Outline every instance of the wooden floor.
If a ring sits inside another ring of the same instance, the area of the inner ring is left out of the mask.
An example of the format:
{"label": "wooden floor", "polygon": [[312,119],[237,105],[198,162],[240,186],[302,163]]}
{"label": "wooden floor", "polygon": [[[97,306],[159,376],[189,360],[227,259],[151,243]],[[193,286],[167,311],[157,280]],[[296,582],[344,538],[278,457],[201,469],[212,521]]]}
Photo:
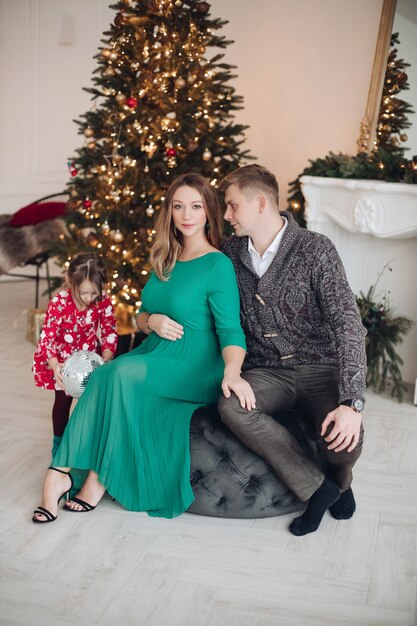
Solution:
{"label": "wooden floor", "polygon": [[26,282],[0,283],[0,328],[1,446],[0,469],[1,541],[0,626],[135,625],[158,626],[333,626],[414,626],[416,611],[417,467],[417,409],[409,400],[402,404],[369,393],[365,420],[366,446],[356,469],[354,485],[359,508],[352,520],[337,522],[327,513],[318,532],[304,538],[293,537],[286,529],[293,515],[262,520],[227,520],[185,514],[175,520],[153,519],[144,514],[127,512],[106,497],[95,512],[77,515],[62,511],[55,523],[37,527],[31,521],[31,512],[39,502],[41,481],[48,463],[51,440],[50,412],[53,394],[34,388],[31,371],[33,347],[26,339],[26,309],[33,305],[33,283]]}

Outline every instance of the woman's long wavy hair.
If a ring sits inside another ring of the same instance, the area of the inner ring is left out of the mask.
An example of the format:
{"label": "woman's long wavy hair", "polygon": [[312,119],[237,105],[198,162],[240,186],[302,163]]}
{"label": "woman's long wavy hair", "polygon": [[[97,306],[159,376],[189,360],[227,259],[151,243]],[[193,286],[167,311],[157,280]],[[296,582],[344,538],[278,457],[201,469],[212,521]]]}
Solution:
{"label": "woman's long wavy hair", "polygon": [[206,178],[196,173],[187,173],[179,176],[172,182],[165,195],[156,224],[156,238],[151,250],[150,261],[153,269],[158,278],[164,281],[168,280],[171,272],[183,248],[183,236],[174,226],[172,215],[172,209],[173,199],[177,190],[181,187],[186,186],[193,188],[199,193],[202,199],[207,218],[206,229],[210,242],[214,247],[219,248],[222,238],[223,218],[216,190],[210,184]]}

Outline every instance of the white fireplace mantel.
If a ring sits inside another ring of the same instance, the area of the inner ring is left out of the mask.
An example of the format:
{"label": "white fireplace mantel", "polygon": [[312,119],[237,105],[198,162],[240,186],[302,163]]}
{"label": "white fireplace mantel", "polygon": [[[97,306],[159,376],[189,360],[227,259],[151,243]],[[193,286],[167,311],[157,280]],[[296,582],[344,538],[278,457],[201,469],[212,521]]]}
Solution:
{"label": "white fireplace mantel", "polygon": [[[417,322],[417,297],[416,278],[417,256],[417,185],[390,183],[368,180],[340,179],[304,176],[301,179],[302,191],[306,201],[306,218],[308,228],[326,235],[333,241],[342,259],[350,285],[356,295],[361,291],[365,293],[378,281],[378,297],[386,295],[398,315],[404,315]],[[397,349],[404,362],[402,373],[404,381],[413,382],[417,379],[417,323]]]}
{"label": "white fireplace mantel", "polygon": [[417,236],[417,185],[394,183],[388,183],[380,181],[330,178],[307,176],[301,178],[302,191],[307,203],[306,217],[309,230],[321,231],[320,225],[325,221],[332,220],[344,229],[352,233],[362,233],[371,234],[376,237],[397,239]]}

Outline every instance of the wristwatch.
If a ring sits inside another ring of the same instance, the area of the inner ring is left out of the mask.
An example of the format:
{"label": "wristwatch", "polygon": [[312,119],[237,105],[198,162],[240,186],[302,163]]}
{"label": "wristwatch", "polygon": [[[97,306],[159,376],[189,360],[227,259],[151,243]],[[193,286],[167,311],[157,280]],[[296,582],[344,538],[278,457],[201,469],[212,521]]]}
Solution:
{"label": "wristwatch", "polygon": [[365,406],[365,400],[362,398],[356,398],[352,399],[348,399],[341,402],[340,404],[343,405],[351,407],[355,412],[360,413],[362,412]]}

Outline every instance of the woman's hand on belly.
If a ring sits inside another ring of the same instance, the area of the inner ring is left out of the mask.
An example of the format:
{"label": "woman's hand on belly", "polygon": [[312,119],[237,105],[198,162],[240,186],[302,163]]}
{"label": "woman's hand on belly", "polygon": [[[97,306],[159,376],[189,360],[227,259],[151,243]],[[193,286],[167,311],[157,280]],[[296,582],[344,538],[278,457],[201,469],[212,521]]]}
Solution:
{"label": "woman's hand on belly", "polygon": [[164,314],[154,313],[149,316],[147,321],[148,327],[162,338],[172,341],[176,341],[177,339],[181,339],[184,333],[183,326],[179,324]]}

